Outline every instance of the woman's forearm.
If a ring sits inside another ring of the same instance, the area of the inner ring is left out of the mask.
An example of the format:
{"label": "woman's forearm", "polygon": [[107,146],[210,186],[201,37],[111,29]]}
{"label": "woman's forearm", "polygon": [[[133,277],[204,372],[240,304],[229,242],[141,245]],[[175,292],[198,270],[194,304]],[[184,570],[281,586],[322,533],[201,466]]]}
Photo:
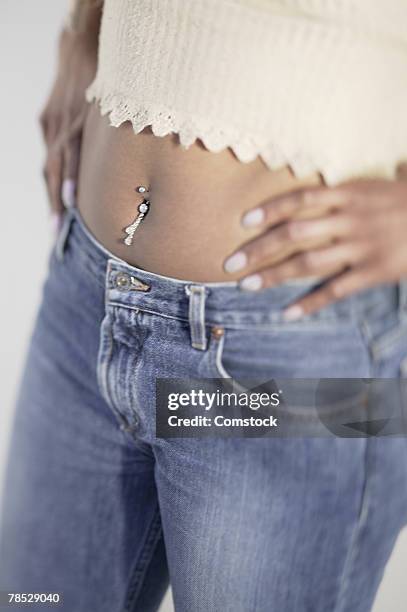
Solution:
{"label": "woman's forearm", "polygon": [[69,14],[60,33],[58,43],[58,55],[56,76],[52,88],[40,117],[40,122],[46,148],[46,158],[44,166],[44,176],[56,226],[57,228],[66,206],[73,205],[76,195],[76,183],[79,163],[82,133],[84,123],[88,108],[86,97],[86,91],[96,75],[99,34],[103,4],[101,0],[71,0]]}
{"label": "woman's forearm", "polygon": [[71,31],[81,33],[89,31],[89,33],[97,33],[99,30],[101,16],[103,4],[103,0],[70,0],[70,7],[65,24],[65,28]]}

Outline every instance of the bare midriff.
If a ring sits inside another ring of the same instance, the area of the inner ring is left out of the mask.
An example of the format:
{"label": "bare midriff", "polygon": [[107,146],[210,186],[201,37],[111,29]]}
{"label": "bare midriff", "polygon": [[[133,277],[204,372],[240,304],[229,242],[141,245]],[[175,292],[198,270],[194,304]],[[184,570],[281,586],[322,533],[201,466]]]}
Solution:
{"label": "bare midriff", "polygon": [[[118,128],[110,126],[107,117],[102,117],[97,105],[90,105],[83,137],[78,195],[78,209],[87,227],[99,242],[114,254],[131,264],[148,271],[176,278],[201,282],[233,280],[240,278],[242,274],[227,274],[223,268],[224,260],[263,230],[243,228],[241,222],[243,214],[277,195],[306,186],[320,184],[320,177],[317,173],[301,180],[295,178],[288,166],[272,172],[259,157],[250,163],[241,163],[228,148],[218,153],[210,152],[198,141],[186,150],[181,146],[175,134],[159,137],[154,136],[149,127],[136,135],[130,123],[124,123]],[[135,233],[131,247],[122,242],[126,236],[124,229],[136,218],[143,195],[136,193],[135,188],[140,185],[147,186],[150,209]],[[245,274],[255,270],[248,268]]]}

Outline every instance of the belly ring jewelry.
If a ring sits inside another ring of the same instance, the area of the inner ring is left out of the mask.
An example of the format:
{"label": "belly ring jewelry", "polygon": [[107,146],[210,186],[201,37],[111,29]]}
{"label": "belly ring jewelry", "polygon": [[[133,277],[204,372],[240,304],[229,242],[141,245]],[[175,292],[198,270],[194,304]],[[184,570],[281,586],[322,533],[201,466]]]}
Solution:
{"label": "belly ring jewelry", "polygon": [[[150,205],[150,201],[144,197],[143,201],[138,205],[138,214],[133,223],[128,226],[124,229],[127,235],[123,242],[125,245],[130,246],[132,243],[134,234],[143,219],[147,214],[149,210]],[[149,191],[147,187],[141,185],[135,188],[135,191],[141,194]]]}

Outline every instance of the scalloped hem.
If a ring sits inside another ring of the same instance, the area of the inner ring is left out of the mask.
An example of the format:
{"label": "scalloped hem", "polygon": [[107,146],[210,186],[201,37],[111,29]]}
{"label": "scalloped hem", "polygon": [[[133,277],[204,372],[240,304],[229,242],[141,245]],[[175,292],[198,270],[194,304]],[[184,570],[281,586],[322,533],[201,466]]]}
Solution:
{"label": "scalloped hem", "polygon": [[259,137],[243,137],[237,129],[230,126],[226,128],[216,128],[205,119],[189,116],[187,121],[178,117],[174,109],[156,108],[152,105],[147,108],[134,110],[117,95],[100,95],[95,86],[91,84],[86,93],[88,103],[97,102],[102,116],[108,116],[111,126],[118,127],[129,120],[136,134],[149,126],[155,136],[162,137],[172,133],[177,134],[181,145],[186,149],[199,139],[207,150],[216,153],[229,148],[240,162],[248,163],[259,157],[272,172],[288,166],[297,178],[303,179],[317,173],[322,176],[326,184],[332,186],[346,180],[364,177],[394,178],[399,159],[368,170],[361,168],[333,169],[332,164],[319,160],[318,164],[309,154],[301,151],[284,152],[282,147],[268,141],[263,143]]}

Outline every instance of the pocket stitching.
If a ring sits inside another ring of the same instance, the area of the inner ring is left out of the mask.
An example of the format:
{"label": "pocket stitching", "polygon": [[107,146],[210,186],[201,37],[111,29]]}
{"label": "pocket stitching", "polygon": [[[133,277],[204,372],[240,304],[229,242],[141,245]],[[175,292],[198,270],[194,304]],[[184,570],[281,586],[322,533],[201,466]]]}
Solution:
{"label": "pocket stitching", "polygon": [[400,365],[400,372],[401,378],[407,378],[407,355],[401,360]]}
{"label": "pocket stitching", "polygon": [[112,317],[115,317],[111,312],[107,311],[102,321],[100,329],[100,334],[99,347],[97,359],[97,379],[100,392],[121,427],[128,427],[128,423],[117,408],[110,388],[108,372],[113,353],[114,341],[112,330]]}
{"label": "pocket stitching", "polygon": [[224,345],[226,336],[226,332],[219,338],[212,338],[210,342],[215,342],[214,346],[215,346],[211,356],[211,364],[214,368],[219,377],[223,379],[229,379],[231,384],[235,387],[239,389],[243,393],[250,393],[250,390],[245,387],[235,380],[228,372],[224,366],[222,361]]}
{"label": "pocket stitching", "polygon": [[[224,329],[225,333],[219,338],[211,338],[211,344],[214,340],[216,343],[216,347],[211,356],[211,364],[212,366],[221,378],[227,378],[232,379],[233,383],[243,388],[229,372],[225,367],[223,362],[224,352],[224,347],[227,335],[227,328]],[[369,355],[369,347],[366,345],[365,338],[360,326],[356,325],[355,326],[358,332],[358,342],[365,355]],[[310,331],[308,328],[302,331]],[[298,330],[292,330],[293,333]],[[286,333],[289,330],[285,329]],[[319,376],[314,377],[319,379]],[[300,377],[292,377],[295,378],[302,378]],[[269,331],[274,331],[275,329]],[[407,326],[406,331],[407,333]]]}
{"label": "pocket stitching", "polygon": [[376,358],[381,359],[392,353],[401,341],[407,337],[407,324],[402,322],[389,330],[375,339],[371,341],[371,348],[372,352]]}

